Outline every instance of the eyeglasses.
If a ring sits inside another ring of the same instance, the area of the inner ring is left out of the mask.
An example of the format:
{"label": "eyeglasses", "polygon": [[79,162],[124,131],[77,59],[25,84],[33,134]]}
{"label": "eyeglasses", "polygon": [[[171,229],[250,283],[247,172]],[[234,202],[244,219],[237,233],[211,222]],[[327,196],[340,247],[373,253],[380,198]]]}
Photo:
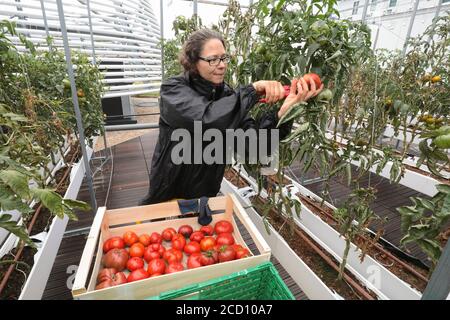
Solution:
{"label": "eyeglasses", "polygon": [[218,66],[222,61],[225,63],[229,63],[231,59],[232,58],[228,55],[226,55],[220,58],[209,58],[199,57],[199,59],[204,61],[208,62],[210,66]]}

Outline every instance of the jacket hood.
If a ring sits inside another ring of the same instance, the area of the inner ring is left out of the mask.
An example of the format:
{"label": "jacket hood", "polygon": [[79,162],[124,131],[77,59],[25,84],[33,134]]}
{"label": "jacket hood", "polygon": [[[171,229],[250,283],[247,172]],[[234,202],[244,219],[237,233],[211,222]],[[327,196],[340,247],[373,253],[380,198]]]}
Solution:
{"label": "jacket hood", "polygon": [[205,79],[199,75],[189,72],[185,72],[184,75],[185,78],[191,87],[203,96],[204,96],[210,100],[216,100],[222,97],[223,92],[227,90],[226,85],[223,81],[221,84],[215,84]]}

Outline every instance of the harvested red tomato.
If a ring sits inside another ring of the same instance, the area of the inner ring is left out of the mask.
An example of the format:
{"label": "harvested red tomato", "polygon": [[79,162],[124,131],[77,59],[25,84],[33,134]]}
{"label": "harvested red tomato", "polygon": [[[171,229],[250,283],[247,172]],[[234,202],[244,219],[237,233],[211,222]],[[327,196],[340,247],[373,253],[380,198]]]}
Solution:
{"label": "harvested red tomato", "polygon": [[188,269],[192,269],[197,268],[202,266],[202,264],[200,260],[202,255],[201,253],[192,253],[189,257],[187,261],[187,267]]}
{"label": "harvested red tomato", "polygon": [[132,245],[129,251],[129,255],[132,257],[143,257],[145,250],[145,248],[143,244],[138,242]]}
{"label": "harvested red tomato", "polygon": [[162,238],[161,234],[157,233],[158,232],[153,232],[150,236],[150,242],[153,244],[157,243],[160,244],[162,243]]}
{"label": "harvested red tomato", "polygon": [[311,88],[311,80],[314,81],[317,90],[318,89],[319,89],[322,83],[320,78],[317,74],[313,73],[308,73],[303,76],[303,78],[307,83],[310,90]]}
{"label": "harvested red tomato", "polygon": [[225,262],[235,260],[236,256],[236,253],[232,247],[227,245],[223,245],[219,248],[218,253],[218,261],[221,262]]}
{"label": "harvested red tomato", "polygon": [[131,247],[131,246],[139,241],[139,237],[135,233],[131,231],[124,232],[123,239],[126,245]]}
{"label": "harvested red tomato", "polygon": [[150,276],[151,277],[156,277],[162,275],[162,273],[155,273]]}
{"label": "harvested red tomato", "polygon": [[212,236],[214,233],[214,228],[210,225],[206,225],[208,226],[202,226],[200,229],[201,232],[203,232],[205,236]]}
{"label": "harvested red tomato", "polygon": [[178,229],[178,233],[183,235],[185,238],[189,238],[192,233],[193,233],[193,228],[191,226],[187,225],[183,225]]}
{"label": "harvested red tomato", "polygon": [[216,244],[216,242],[214,238],[209,236],[204,238],[203,238],[200,243],[201,250],[204,251],[212,250]]}
{"label": "harvested red tomato", "polygon": [[117,272],[117,270],[113,268],[107,268],[100,270],[100,271],[97,278],[97,285],[95,289],[97,290],[113,286],[122,284],[127,282],[126,275],[122,272]]}
{"label": "harvested red tomato", "polygon": [[146,270],[142,268],[143,269],[138,269],[133,271],[129,274],[127,278],[127,282],[132,282],[137,281],[148,278],[149,276],[149,275]]}
{"label": "harvested red tomato", "polygon": [[238,244],[233,244],[232,247],[235,251],[237,251],[241,249],[243,249],[242,245]]}
{"label": "harvested red tomato", "polygon": [[107,268],[114,268],[118,271],[121,271],[125,269],[129,256],[127,251],[124,249],[118,249],[114,248],[107,252],[104,256],[102,260],[103,260],[103,265]]}
{"label": "harvested red tomato", "polygon": [[202,252],[202,254],[200,258],[200,263],[201,261],[202,266],[205,266],[214,264],[218,262],[218,254],[217,252],[213,250],[209,250],[209,251]]}
{"label": "harvested red tomato", "polygon": [[144,268],[144,262],[142,258],[137,257],[133,257],[129,259],[127,263],[127,269],[131,271],[133,271],[139,269]]}
{"label": "harvested red tomato", "polygon": [[141,234],[143,235],[139,236],[139,242],[145,246],[143,247],[147,247],[151,242],[150,236],[147,234]]}
{"label": "harvested red tomato", "polygon": [[192,241],[200,242],[204,237],[205,236],[203,232],[199,231],[196,231],[191,234],[190,239]]}
{"label": "harvested red tomato", "polygon": [[186,246],[186,241],[184,236],[180,234],[175,234],[172,238],[172,248],[174,248],[183,251],[185,244]]}
{"label": "harvested red tomato", "polygon": [[122,249],[125,247],[125,244],[122,238],[117,236],[115,237],[110,238],[104,242],[103,247],[103,252],[106,253],[113,248]]}
{"label": "harvested red tomato", "polygon": [[163,255],[164,260],[165,260],[169,263],[177,262],[181,262],[183,257],[183,253],[180,250],[172,248],[165,251],[165,252]]}
{"label": "harvested red tomato", "polygon": [[162,259],[153,259],[155,260],[151,260],[148,264],[148,267],[147,272],[152,276],[156,274],[160,275],[165,273],[166,269],[166,265],[164,260]]}
{"label": "harvested red tomato", "polygon": [[242,248],[234,251],[236,251],[236,259],[241,259],[247,257],[251,256],[250,255],[250,254],[249,250],[245,248]]}
{"label": "harvested red tomato", "polygon": [[178,233],[176,231],[176,230],[172,228],[167,228],[163,230],[162,235],[163,240],[167,241],[171,241],[173,236]]}
{"label": "harvested red tomato", "polygon": [[234,237],[229,233],[221,233],[217,236],[216,240],[216,244],[219,245],[233,245],[235,242]]}
{"label": "harvested red tomato", "polygon": [[182,271],[184,270],[184,266],[180,263],[179,262],[175,262],[168,265],[166,269],[166,274],[174,273],[177,272]]}
{"label": "harvested red tomato", "polygon": [[215,224],[214,229],[215,233],[219,235],[219,234],[224,233],[233,233],[234,229],[233,230],[233,225],[228,221],[224,220],[220,220],[222,221],[219,221]]}
{"label": "harvested red tomato", "polygon": [[190,255],[194,253],[200,253],[201,249],[200,245],[198,242],[194,241],[190,241],[190,242],[186,244],[184,248],[184,252],[188,255]]}
{"label": "harvested red tomato", "polygon": [[144,252],[144,260],[148,262],[154,259],[161,258],[162,258],[163,255],[165,251],[165,248],[161,244],[155,243],[156,244],[152,244],[147,247]]}

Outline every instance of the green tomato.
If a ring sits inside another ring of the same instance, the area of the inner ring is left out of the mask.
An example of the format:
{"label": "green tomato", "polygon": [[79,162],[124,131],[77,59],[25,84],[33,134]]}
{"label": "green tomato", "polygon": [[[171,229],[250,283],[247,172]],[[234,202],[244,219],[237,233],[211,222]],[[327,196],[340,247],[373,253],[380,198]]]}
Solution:
{"label": "green tomato", "polygon": [[318,95],[317,99],[320,101],[328,102],[332,100],[333,96],[333,94],[331,90],[329,89],[325,89]]}
{"label": "green tomato", "polygon": [[70,89],[71,87],[71,83],[69,79],[63,79],[63,84],[65,89]]}
{"label": "green tomato", "polygon": [[448,125],[444,126],[443,126],[438,129],[437,128],[437,132],[438,136],[446,135],[450,134],[450,126]]}
{"label": "green tomato", "polygon": [[445,134],[447,135],[442,135],[435,138],[433,142],[438,148],[445,149],[449,149],[450,147],[450,134]]}

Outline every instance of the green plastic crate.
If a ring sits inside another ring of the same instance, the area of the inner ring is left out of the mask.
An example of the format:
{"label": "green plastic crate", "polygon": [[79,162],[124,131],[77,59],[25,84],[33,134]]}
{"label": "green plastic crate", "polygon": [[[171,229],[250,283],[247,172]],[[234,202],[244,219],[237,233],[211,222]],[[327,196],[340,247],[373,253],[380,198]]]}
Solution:
{"label": "green plastic crate", "polygon": [[181,289],[168,291],[156,296],[148,298],[148,300],[170,300],[174,299],[193,300],[296,300],[280,277],[276,269],[270,261],[254,267],[225,276],[189,286]]}

